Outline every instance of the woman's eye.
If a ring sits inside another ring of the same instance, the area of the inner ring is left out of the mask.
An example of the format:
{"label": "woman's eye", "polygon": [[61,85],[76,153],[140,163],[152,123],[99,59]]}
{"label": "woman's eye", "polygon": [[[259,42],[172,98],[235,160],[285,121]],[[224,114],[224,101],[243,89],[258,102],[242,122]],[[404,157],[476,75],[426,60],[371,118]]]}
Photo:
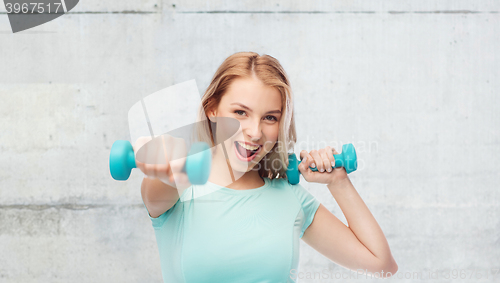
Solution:
{"label": "woman's eye", "polygon": [[241,113],[245,113],[245,112],[241,110],[237,110],[233,113],[237,113],[238,115],[242,115],[244,114],[239,114],[241,111]]}
{"label": "woman's eye", "polygon": [[268,115],[270,116],[268,116],[265,118],[270,118],[271,121],[277,121],[277,118],[274,116]]}

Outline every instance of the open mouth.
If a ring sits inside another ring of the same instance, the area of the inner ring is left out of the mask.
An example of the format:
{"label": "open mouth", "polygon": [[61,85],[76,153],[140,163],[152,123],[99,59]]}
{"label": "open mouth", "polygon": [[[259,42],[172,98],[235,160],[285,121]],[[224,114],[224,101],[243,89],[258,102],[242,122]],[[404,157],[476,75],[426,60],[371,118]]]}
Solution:
{"label": "open mouth", "polygon": [[[243,161],[248,161],[246,162],[253,160],[260,151],[262,147],[263,146],[257,146],[259,147],[253,150],[243,147],[240,143],[241,142],[236,141],[235,143],[234,141],[236,155],[239,159]],[[249,145],[248,148],[251,148]]]}

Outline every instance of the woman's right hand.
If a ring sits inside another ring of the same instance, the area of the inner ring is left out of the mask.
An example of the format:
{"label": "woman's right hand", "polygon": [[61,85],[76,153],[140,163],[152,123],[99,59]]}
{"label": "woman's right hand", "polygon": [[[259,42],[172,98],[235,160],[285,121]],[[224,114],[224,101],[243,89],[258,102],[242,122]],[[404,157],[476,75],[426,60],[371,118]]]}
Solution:
{"label": "woman's right hand", "polygon": [[174,137],[164,134],[153,139],[150,137],[139,137],[133,147],[136,157],[136,165],[147,177],[152,179],[156,178],[168,185],[175,188],[182,189],[187,187],[190,185],[188,177],[186,173],[181,171],[185,163],[187,154],[186,145],[183,139]]}

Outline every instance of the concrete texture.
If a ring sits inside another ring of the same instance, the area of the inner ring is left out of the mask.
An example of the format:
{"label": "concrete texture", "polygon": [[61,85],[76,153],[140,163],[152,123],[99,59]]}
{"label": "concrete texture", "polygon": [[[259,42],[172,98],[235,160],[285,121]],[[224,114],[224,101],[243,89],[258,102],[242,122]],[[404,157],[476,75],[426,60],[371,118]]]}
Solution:
{"label": "concrete texture", "polygon": [[[127,111],[142,97],[173,84],[195,79],[200,92],[204,92],[215,70],[226,57],[238,51],[254,51],[275,56],[289,73],[296,100],[296,120],[301,148],[309,149],[329,143],[339,149],[343,143],[353,142],[358,150],[360,169],[351,175],[351,180],[384,231],[403,278],[388,280],[414,282],[415,276],[435,282],[449,282],[456,274],[461,282],[500,282],[500,201],[499,182],[500,130],[499,104],[500,80],[500,4],[496,1],[293,1],[188,1],[122,1],[108,2],[89,0],[80,2],[72,12],[49,23],[12,35],[4,5],[0,7],[0,282],[161,282],[160,263],[153,230],[140,196],[141,173],[133,172],[129,182],[117,182],[111,179],[108,169],[109,150],[115,139],[128,139]],[[346,271],[302,242],[300,271],[317,277],[299,282],[379,282],[375,279],[336,279],[321,273],[327,268],[335,277]],[[302,180],[302,184],[346,224],[340,208],[325,187]]]}

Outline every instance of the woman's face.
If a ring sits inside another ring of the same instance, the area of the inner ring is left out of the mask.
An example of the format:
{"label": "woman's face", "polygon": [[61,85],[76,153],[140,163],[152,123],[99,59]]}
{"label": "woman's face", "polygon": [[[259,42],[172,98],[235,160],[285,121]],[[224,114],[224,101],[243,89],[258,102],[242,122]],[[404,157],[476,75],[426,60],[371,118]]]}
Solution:
{"label": "woman's face", "polygon": [[279,124],[281,117],[282,102],[280,93],[276,88],[265,85],[256,77],[250,78],[238,78],[233,81],[226,92],[222,97],[217,109],[215,116],[222,117],[229,117],[237,119],[240,123],[241,129],[229,139],[224,142],[230,163],[234,171],[247,172],[260,162],[265,155],[270,151],[278,140]]}

